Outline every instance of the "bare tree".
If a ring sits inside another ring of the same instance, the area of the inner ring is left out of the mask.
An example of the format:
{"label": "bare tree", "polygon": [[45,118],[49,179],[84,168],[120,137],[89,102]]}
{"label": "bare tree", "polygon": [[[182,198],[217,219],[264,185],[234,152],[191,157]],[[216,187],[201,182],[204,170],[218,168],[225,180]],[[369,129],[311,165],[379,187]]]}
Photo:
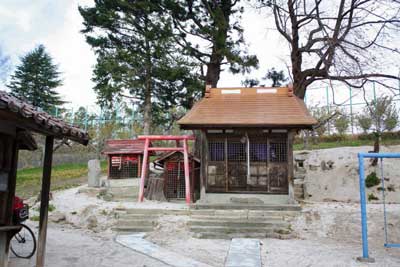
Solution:
{"label": "bare tree", "polygon": [[[371,120],[371,126],[373,126],[374,144],[374,148],[373,152],[378,153],[380,150],[380,143],[383,132],[387,131],[391,131],[397,127],[399,120],[399,116],[395,106],[391,97],[381,97],[377,99],[370,102],[366,101],[367,105],[364,109],[363,114],[366,114]],[[377,160],[373,160],[373,165],[376,165]]]}
{"label": "bare tree", "polygon": [[392,73],[397,73],[398,68],[391,68],[389,60],[393,60],[395,67],[396,59],[400,59],[400,52],[398,48],[400,24],[400,1],[394,0],[340,0],[336,1],[322,0],[287,0],[286,2],[277,0],[259,0],[260,7],[268,7],[272,11],[277,30],[289,44],[292,69],[292,77],[296,95],[304,99],[307,87],[314,82],[323,80],[338,81],[343,82],[352,87],[362,88],[366,82],[374,81],[389,88],[393,87],[392,79],[400,79]]}

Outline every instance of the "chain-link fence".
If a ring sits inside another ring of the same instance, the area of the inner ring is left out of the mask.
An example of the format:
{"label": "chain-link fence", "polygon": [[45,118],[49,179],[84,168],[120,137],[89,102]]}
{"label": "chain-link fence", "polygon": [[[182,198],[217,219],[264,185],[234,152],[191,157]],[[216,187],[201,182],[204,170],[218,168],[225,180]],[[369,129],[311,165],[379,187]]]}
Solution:
{"label": "chain-link fence", "polygon": [[[391,97],[396,110],[400,113],[400,84],[398,89],[390,89],[375,83],[371,83],[361,88],[354,88],[343,85],[336,85],[314,86],[307,89],[306,95],[304,100],[307,106],[310,110],[315,109],[326,109],[327,112],[331,114],[336,110],[346,114],[349,118],[349,126],[346,133],[351,134],[356,134],[361,132],[361,129],[358,124],[357,120],[357,116],[365,113],[365,108],[367,107],[367,103],[370,103],[382,97]],[[332,124],[332,121],[328,121],[326,134],[330,135],[338,132]]]}

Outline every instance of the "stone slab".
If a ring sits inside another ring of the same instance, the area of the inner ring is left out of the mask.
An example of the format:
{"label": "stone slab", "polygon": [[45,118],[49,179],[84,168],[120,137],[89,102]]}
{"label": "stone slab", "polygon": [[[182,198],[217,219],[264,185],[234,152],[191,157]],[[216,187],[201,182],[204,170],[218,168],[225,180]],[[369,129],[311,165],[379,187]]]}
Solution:
{"label": "stone slab", "polygon": [[100,164],[100,160],[96,159],[94,159],[88,161],[88,186],[91,187],[100,187],[101,168]]}
{"label": "stone slab", "polygon": [[225,263],[225,267],[262,267],[261,261],[261,257],[260,240],[256,239],[240,238],[233,238],[231,242],[227,257]]}
{"label": "stone slab", "polygon": [[187,266],[196,267],[212,267],[204,263],[202,263],[190,258],[174,252],[172,252],[153,243],[143,239],[144,235],[142,232],[137,234],[123,235],[118,235],[115,240],[118,243],[135,251],[148,256],[152,258],[171,266],[178,267],[189,267]]}
{"label": "stone slab", "polygon": [[239,203],[243,202],[247,204],[262,204],[262,203],[269,204],[289,204],[289,196],[282,194],[273,195],[265,194],[251,194],[251,199],[249,203],[249,194],[244,194],[222,193],[206,193],[199,201],[199,203],[231,203],[229,204],[235,203]]}

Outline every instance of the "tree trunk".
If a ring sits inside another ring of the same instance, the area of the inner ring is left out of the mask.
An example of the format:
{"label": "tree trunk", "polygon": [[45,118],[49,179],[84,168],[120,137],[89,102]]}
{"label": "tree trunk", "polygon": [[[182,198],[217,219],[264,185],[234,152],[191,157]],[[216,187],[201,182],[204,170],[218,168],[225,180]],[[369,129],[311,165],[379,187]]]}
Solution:
{"label": "tree trunk", "polygon": [[[143,129],[143,134],[148,136],[151,132],[152,112],[152,105],[151,101],[152,91],[152,68],[151,55],[149,54],[147,55],[146,66],[146,78],[145,82],[144,103],[144,110],[143,118],[144,122]],[[150,45],[148,41],[147,40],[146,45],[148,53],[150,53]]]}
{"label": "tree trunk", "polygon": [[220,77],[221,67],[222,57],[218,53],[216,48],[213,48],[210,63],[207,64],[207,70],[205,79],[206,81],[206,85],[212,85],[210,86],[214,88],[216,87]]}
{"label": "tree trunk", "polygon": [[146,82],[145,94],[144,105],[144,113],[143,118],[144,122],[143,129],[143,134],[145,135],[149,135],[151,130],[151,121],[152,117],[151,112],[152,107],[151,104],[151,86],[149,82]]}
{"label": "tree trunk", "polygon": [[[379,153],[380,151],[380,144],[381,134],[377,132],[378,133],[374,133],[374,147],[373,152],[375,153]],[[371,166],[376,166],[378,161],[378,158],[373,158],[371,161]]]}
{"label": "tree trunk", "polygon": [[164,194],[164,180],[163,178],[155,177],[150,177],[148,184],[147,189],[145,193],[145,198],[149,200],[163,201],[167,201]]}
{"label": "tree trunk", "polygon": [[291,30],[292,34],[291,39],[292,39],[291,44],[292,49],[291,52],[292,72],[293,80],[294,94],[300,98],[304,100],[305,92],[305,87],[303,83],[302,70],[302,54],[299,48],[299,30],[297,18],[295,10],[295,5],[292,0],[288,0],[288,7],[290,15],[291,25]]}

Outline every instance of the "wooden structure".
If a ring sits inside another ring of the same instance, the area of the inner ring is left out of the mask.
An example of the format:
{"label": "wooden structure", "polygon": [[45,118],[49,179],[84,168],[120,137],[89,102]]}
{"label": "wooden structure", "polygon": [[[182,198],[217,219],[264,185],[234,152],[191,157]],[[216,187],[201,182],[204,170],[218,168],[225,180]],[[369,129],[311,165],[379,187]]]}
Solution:
{"label": "wooden structure", "polygon": [[182,129],[199,130],[201,138],[198,140],[201,144],[200,156],[201,160],[201,194],[212,193],[240,193],[289,194],[292,189],[293,171],[293,138],[298,130],[312,127],[317,121],[310,116],[303,101],[293,94],[293,89],[288,87],[278,88],[213,88],[207,87],[205,97],[196,104],[178,123]]}
{"label": "wooden structure", "polygon": [[112,179],[127,178],[135,178],[140,177],[141,173],[141,162],[143,157],[145,141],[136,139],[137,140],[107,140],[103,149],[102,153],[107,156],[108,172],[108,178]]}
{"label": "wooden structure", "polygon": [[[194,136],[186,136],[188,135],[180,136],[165,136],[149,135],[144,136],[139,136],[138,139],[145,140],[145,146],[144,151],[142,168],[140,186],[138,201],[142,202],[144,198],[145,180],[147,176],[148,166],[148,160],[150,151],[178,151],[183,152],[184,158],[184,165],[185,187],[185,195],[186,203],[189,204],[191,203],[191,199],[189,169],[189,161],[188,140],[194,140]],[[150,147],[151,141],[158,141],[156,140],[172,141],[176,141],[176,147]],[[180,147],[181,140],[183,144],[183,147]]]}
{"label": "wooden structure", "polygon": [[[185,190],[186,186],[184,172],[184,155],[182,152],[172,151],[164,154],[155,160],[154,163],[157,166],[162,167],[164,172],[163,175],[164,187],[163,189],[165,197],[169,200],[172,199],[185,199]],[[200,160],[196,158],[191,154],[188,155],[189,161],[189,169],[191,193],[191,198],[195,200],[195,192],[198,196],[199,190]]]}
{"label": "wooden structure", "polygon": [[8,253],[10,240],[15,232],[19,230],[19,227],[13,225],[12,218],[12,210],[13,200],[15,193],[18,158],[18,151],[21,149],[33,150],[37,148],[35,141],[30,133],[34,132],[46,136],[41,195],[38,244],[36,266],[40,267],[44,267],[44,260],[46,244],[47,221],[53,149],[54,139],[69,139],[87,145],[89,138],[87,133],[73,126],[68,125],[62,121],[47,114],[48,113],[38,111],[35,107],[19,100],[4,91],[0,91],[0,266],[7,266],[8,262]]}

